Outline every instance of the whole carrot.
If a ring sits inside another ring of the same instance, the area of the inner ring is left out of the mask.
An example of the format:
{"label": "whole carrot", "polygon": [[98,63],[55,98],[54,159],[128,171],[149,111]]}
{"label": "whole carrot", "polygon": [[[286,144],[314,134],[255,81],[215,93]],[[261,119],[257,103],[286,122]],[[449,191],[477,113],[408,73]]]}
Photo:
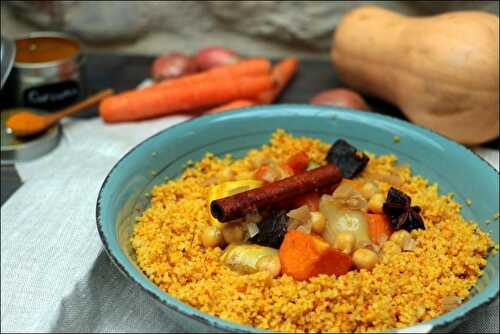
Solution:
{"label": "whole carrot", "polygon": [[218,113],[227,111],[235,109],[248,107],[256,105],[255,104],[255,102],[249,100],[245,100],[243,99],[241,100],[236,100],[222,105],[212,109],[208,110],[207,113]]}
{"label": "whole carrot", "polygon": [[258,96],[257,101],[261,104],[269,104],[273,102],[281,93],[287,85],[296,72],[298,68],[299,63],[298,59],[294,58],[286,58],[274,66],[272,70],[272,76],[275,81],[276,86]]}
{"label": "whole carrot", "polygon": [[147,89],[130,91],[104,99],[100,105],[100,114],[104,121],[111,122],[133,121],[157,117],[177,112],[190,111],[195,109],[214,106],[239,99],[252,99],[262,92],[273,87],[274,82],[270,75],[260,75],[258,76],[235,76],[231,78],[223,78],[215,80],[211,77],[200,80],[188,86],[172,84],[161,89]]}
{"label": "whole carrot", "polygon": [[266,75],[271,73],[271,64],[269,60],[264,58],[255,58],[244,60],[234,64],[230,64],[213,68],[204,72],[184,76],[178,79],[162,81],[145,89],[160,89],[166,87],[170,87],[173,85],[179,86],[180,85],[191,85],[197,82],[208,80],[209,78],[216,80],[223,78],[231,78],[237,76],[243,76]]}

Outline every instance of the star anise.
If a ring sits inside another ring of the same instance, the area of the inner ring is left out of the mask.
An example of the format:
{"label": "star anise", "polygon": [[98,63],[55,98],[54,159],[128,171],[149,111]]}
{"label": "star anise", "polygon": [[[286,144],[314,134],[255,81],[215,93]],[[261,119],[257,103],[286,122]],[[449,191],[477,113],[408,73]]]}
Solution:
{"label": "star anise", "polygon": [[395,188],[391,187],[389,191],[385,202],[383,205],[383,211],[390,219],[392,227],[396,230],[404,229],[405,230],[410,231],[414,229],[426,229],[422,218],[420,214],[421,208],[417,206],[411,206],[411,197]]}

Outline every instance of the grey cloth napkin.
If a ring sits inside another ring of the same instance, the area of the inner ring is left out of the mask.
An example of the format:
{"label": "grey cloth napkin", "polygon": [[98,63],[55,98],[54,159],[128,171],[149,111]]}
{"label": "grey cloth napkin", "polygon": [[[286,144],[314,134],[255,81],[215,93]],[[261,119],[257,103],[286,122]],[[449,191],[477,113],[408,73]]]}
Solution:
{"label": "grey cloth napkin", "polygon": [[[157,132],[181,121],[187,117],[168,117],[162,119],[132,124],[104,126],[99,119],[69,121],[65,123],[63,140],[53,152],[37,160],[16,165],[24,184],[5,204],[1,209],[1,332],[190,332],[189,323],[179,325],[173,322],[168,312],[162,311],[154,301],[119,273],[105,254],[95,226],[95,204],[99,189],[106,175],[119,158],[139,142]],[[498,299],[482,312],[472,315],[458,328],[460,332],[485,332],[498,333]],[[479,153],[498,167],[498,151],[481,149]]]}

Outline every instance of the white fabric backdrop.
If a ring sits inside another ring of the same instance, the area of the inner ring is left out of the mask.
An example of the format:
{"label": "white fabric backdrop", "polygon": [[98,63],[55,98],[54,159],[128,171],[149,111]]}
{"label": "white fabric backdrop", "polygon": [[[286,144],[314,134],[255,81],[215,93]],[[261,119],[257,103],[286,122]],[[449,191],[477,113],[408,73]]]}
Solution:
{"label": "white fabric backdrop", "polygon": [[[176,326],[171,322],[168,315],[158,308],[155,302],[125,279],[110,262],[103,250],[95,225],[95,202],[102,182],[113,165],[131,148],[144,139],[161,130],[188,118],[179,116],[131,124],[121,124],[105,127],[99,119],[66,121],[64,127],[64,136],[60,145],[51,153],[37,160],[16,165],[24,185],[1,207],[1,332],[183,332],[191,329]],[[461,332],[498,332],[498,298],[486,311],[473,316],[459,328]],[[498,168],[498,150],[479,149],[479,153]]]}

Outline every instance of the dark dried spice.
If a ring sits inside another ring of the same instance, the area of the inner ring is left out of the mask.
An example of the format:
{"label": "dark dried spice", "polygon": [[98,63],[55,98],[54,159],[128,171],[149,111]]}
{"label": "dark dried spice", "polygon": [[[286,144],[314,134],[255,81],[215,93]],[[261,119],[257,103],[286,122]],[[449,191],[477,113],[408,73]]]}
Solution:
{"label": "dark dried spice", "polygon": [[417,206],[411,206],[411,197],[395,188],[391,187],[389,191],[385,202],[383,205],[383,211],[390,219],[392,227],[396,230],[404,229],[405,230],[410,231],[414,229],[426,229],[422,218],[420,214],[421,208]]}
{"label": "dark dried spice", "polygon": [[326,161],[330,163],[334,164],[340,169],[342,173],[344,178],[352,179],[364,169],[367,164],[369,160],[368,156],[351,145],[346,141],[342,139],[338,139],[331,147],[328,152],[326,157]]}
{"label": "dark dried spice", "polygon": [[273,213],[270,217],[266,218],[258,224],[259,232],[252,238],[249,240],[253,243],[278,249],[283,241],[284,238],[287,231],[287,227],[289,220],[286,210],[281,210]]}

